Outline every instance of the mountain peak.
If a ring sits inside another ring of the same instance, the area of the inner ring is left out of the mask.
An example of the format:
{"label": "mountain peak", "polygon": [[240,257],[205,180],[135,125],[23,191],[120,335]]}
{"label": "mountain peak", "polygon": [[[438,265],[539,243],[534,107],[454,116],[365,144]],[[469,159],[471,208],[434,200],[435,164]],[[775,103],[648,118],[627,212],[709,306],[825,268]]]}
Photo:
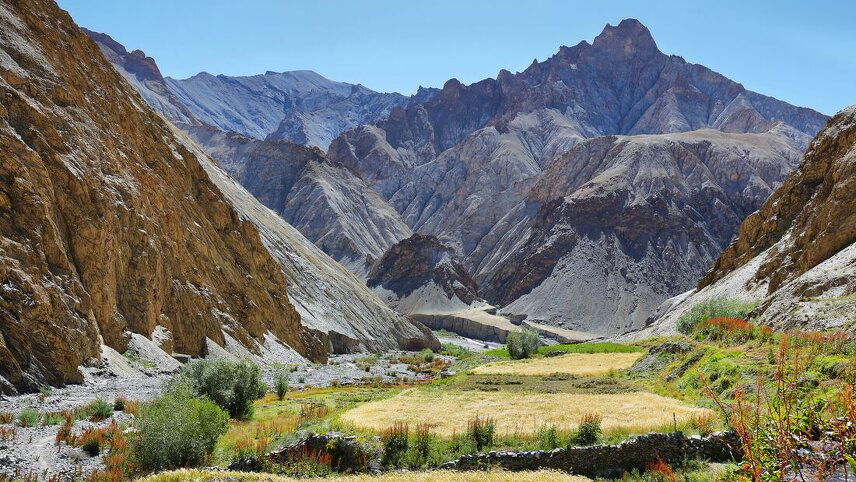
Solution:
{"label": "mountain peak", "polygon": [[623,20],[616,26],[608,24],[604,27],[603,31],[594,39],[593,44],[594,48],[628,55],[647,52],[654,52],[658,51],[657,46],[649,30],[637,19],[628,18]]}

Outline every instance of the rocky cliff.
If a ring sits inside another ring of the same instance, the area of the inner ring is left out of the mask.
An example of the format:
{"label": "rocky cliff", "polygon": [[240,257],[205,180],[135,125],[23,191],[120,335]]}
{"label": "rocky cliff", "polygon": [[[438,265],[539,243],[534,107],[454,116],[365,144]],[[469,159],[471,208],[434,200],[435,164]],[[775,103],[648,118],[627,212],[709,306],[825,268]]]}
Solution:
{"label": "rocky cliff", "polygon": [[0,334],[0,371],[3,391],[32,390],[42,383],[59,384],[82,380],[78,367],[99,354],[101,343],[122,352],[131,332],[149,336],[157,330],[162,350],[204,356],[207,339],[223,346],[229,337],[254,352],[270,335],[307,357],[323,361],[329,349],[325,334],[304,327],[285,290],[288,283],[282,269],[264,245],[254,224],[245,220],[211,180],[198,159],[106,61],[96,45],[52,1],[9,1],[0,5],[0,95],[0,142],[4,154],[0,170]]}
{"label": "rocky cliff", "polygon": [[671,332],[681,314],[695,304],[714,297],[725,296],[757,301],[759,305],[752,315],[761,323],[781,328],[844,329],[852,332],[856,327],[856,244],[856,105],[834,116],[809,146],[802,163],[758,210],[743,221],[736,237],[699,282],[696,290],[666,303],[645,333]]}
{"label": "rocky cliff", "polygon": [[478,287],[452,249],[444,245],[434,236],[416,234],[395,244],[379,259],[375,262],[368,274],[367,283],[381,299],[398,311],[405,314],[449,313],[465,309],[482,301],[478,295]]}

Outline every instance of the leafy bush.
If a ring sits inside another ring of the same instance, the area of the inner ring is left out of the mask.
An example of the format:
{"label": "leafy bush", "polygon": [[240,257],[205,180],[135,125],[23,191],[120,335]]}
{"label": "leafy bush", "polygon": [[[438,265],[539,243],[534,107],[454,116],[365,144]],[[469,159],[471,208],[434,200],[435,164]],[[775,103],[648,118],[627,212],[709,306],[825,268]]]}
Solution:
{"label": "leafy bush", "polygon": [[740,300],[725,298],[712,298],[712,299],[696,304],[681,316],[677,323],[677,330],[684,334],[691,334],[699,323],[715,318],[745,319],[750,312],[755,308],[756,303],[746,302]]}
{"label": "leafy bush", "polygon": [[113,412],[113,406],[104,400],[99,398],[87,405],[86,412],[93,421],[99,421],[104,420],[112,416]]}
{"label": "leafy bush", "polygon": [[485,448],[493,445],[495,432],[495,423],[493,418],[489,417],[482,418],[477,415],[473,419],[468,422],[467,436],[474,444],[476,451],[480,451]]}
{"label": "leafy bush", "polygon": [[429,348],[424,348],[420,353],[420,355],[422,359],[425,363],[429,363],[433,361],[434,359],[434,352]]}
{"label": "leafy bush", "polygon": [[559,443],[557,430],[555,426],[543,426],[538,429],[537,438],[539,447],[543,450],[552,450],[559,447]]}
{"label": "leafy bush", "polygon": [[285,372],[280,371],[276,373],[274,382],[275,388],[276,393],[279,400],[283,400],[287,392],[288,388],[288,378]]}
{"label": "leafy bush", "polygon": [[41,417],[39,411],[31,407],[27,407],[22,409],[18,416],[18,425],[22,427],[32,427],[37,425]]}
{"label": "leafy bush", "polygon": [[265,395],[266,387],[261,378],[259,367],[250,361],[234,362],[223,359],[213,359],[211,360],[196,360],[186,365],[173,383],[186,384],[190,387],[195,395],[206,397],[228,412],[231,417],[242,419],[250,418],[253,413],[253,402]]}
{"label": "leafy bush", "polygon": [[585,413],[581,419],[580,424],[575,434],[571,438],[571,442],[575,445],[591,445],[597,442],[602,432],[601,427],[602,418],[601,415],[594,413]]}
{"label": "leafy bush", "polygon": [[409,428],[407,424],[403,423],[397,423],[383,432],[381,439],[383,446],[383,450],[381,462],[384,466],[397,465],[401,460],[402,456],[406,453],[409,444],[408,439]]}
{"label": "leafy bush", "polygon": [[181,386],[173,386],[162,396],[144,405],[139,416],[135,422],[135,427],[138,431],[132,442],[133,455],[142,469],[150,471],[199,466],[207,462],[219,437],[228,430],[229,415],[214,403],[205,399],[194,398],[189,388]]}
{"label": "leafy bush", "polygon": [[509,332],[506,339],[506,347],[510,357],[513,359],[519,359],[528,358],[534,354],[538,349],[539,343],[539,338],[537,333],[530,329],[524,329],[520,331]]}

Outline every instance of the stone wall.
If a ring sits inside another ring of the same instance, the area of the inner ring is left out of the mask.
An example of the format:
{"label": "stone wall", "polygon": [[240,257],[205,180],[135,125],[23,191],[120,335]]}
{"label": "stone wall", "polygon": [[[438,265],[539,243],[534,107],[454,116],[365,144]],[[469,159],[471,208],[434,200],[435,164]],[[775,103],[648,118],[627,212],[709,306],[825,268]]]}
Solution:
{"label": "stone wall", "polygon": [[561,448],[550,451],[512,452],[490,452],[465,456],[442,465],[442,469],[475,470],[497,468],[514,471],[545,469],[554,469],[591,477],[616,477],[633,470],[645,470],[648,465],[660,459],[670,464],[676,464],[688,459],[699,458],[714,462],[723,462],[740,459],[740,438],[733,432],[716,433],[705,437],[689,436],[678,432],[666,434],[654,433],[631,438],[617,445],[599,445],[584,447]]}

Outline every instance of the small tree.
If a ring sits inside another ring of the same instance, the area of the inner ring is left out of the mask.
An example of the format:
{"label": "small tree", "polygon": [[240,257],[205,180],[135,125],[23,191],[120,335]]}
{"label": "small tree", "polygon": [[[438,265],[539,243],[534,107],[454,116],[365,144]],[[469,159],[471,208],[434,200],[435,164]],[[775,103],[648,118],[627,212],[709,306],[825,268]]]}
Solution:
{"label": "small tree", "polygon": [[250,361],[234,362],[223,359],[197,360],[187,364],[173,383],[186,384],[196,396],[202,396],[206,397],[228,412],[231,417],[242,419],[251,418],[253,411],[253,402],[265,395],[266,387],[261,378],[259,367]]}
{"label": "small tree", "polygon": [[200,466],[208,461],[218,439],[228,428],[229,418],[227,413],[211,401],[193,397],[190,388],[186,386],[175,385],[162,396],[144,405],[135,425],[137,435],[131,440],[134,458],[143,470],[151,471]]}
{"label": "small tree", "polygon": [[506,339],[506,345],[509,356],[513,359],[518,359],[529,358],[537,351],[539,344],[539,338],[536,332],[528,328],[518,331],[509,332]]}
{"label": "small tree", "polygon": [[275,389],[277,396],[279,400],[283,400],[285,396],[288,389],[288,378],[287,374],[280,370],[276,372],[274,381]]}

